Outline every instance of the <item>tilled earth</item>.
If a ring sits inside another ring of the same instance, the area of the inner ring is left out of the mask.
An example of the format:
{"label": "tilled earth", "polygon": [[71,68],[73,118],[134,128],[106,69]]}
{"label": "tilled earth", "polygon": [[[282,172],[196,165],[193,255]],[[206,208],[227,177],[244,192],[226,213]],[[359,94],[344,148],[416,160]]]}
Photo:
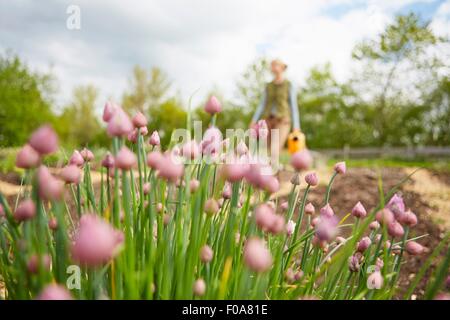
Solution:
{"label": "tilled earth", "polygon": [[[417,240],[428,249],[426,253],[420,256],[412,256],[405,254],[405,260],[400,274],[397,298],[401,298],[409,286],[415,275],[431,253],[443,238],[450,218],[450,212],[439,212],[443,209],[430,205],[430,201],[422,195],[412,190],[411,185],[428,183],[424,181],[418,181],[414,174],[410,179],[400,186],[398,192],[403,195],[406,206],[416,213],[419,222],[410,232],[410,237],[427,234],[428,236]],[[351,211],[354,205],[359,201],[363,203],[368,212],[377,206],[379,202],[379,179],[381,178],[384,194],[394,187],[408,175],[409,171],[399,168],[385,168],[377,170],[364,168],[354,168],[348,170],[345,176],[338,176],[334,182],[330,198],[330,204],[337,215],[341,218]],[[323,204],[326,186],[322,183],[312,190],[308,198],[316,208],[320,208]],[[450,196],[450,174],[433,172],[432,176],[438,176],[440,181],[446,184],[448,188],[440,188],[441,196],[448,200]],[[413,298],[420,298],[423,294],[431,271],[426,274],[414,292]],[[434,213],[447,220],[438,224],[433,219]],[[285,180],[289,179],[292,173],[284,172],[281,178]]]}

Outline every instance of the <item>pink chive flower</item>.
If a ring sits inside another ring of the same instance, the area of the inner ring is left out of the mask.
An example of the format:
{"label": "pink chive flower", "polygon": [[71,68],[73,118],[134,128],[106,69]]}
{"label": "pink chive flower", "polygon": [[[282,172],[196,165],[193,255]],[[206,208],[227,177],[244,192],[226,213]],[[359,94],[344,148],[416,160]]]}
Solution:
{"label": "pink chive flower", "polygon": [[381,271],[375,271],[368,277],[367,282],[367,287],[372,290],[375,289],[381,289],[381,288],[383,285],[383,278],[380,272]]}
{"label": "pink chive flower", "polygon": [[295,280],[295,273],[293,269],[292,268],[288,268],[285,273],[285,278],[288,283],[293,283]]}
{"label": "pink chive flower", "polygon": [[114,137],[123,136],[127,136],[133,129],[134,128],[132,123],[129,117],[122,108],[117,108],[108,122],[107,129],[107,131],[109,135]]}
{"label": "pink chive flower", "polygon": [[129,132],[127,136],[127,140],[132,143],[137,143],[138,136],[138,132],[136,128],[134,129],[130,132]]}
{"label": "pink chive flower", "polygon": [[319,218],[321,217],[316,217],[311,220],[311,225],[312,227],[316,227],[319,223],[321,219]]}
{"label": "pink chive flower", "polygon": [[106,168],[110,169],[114,168],[115,165],[115,161],[113,156],[112,156],[110,152],[107,152],[101,163],[102,166]]}
{"label": "pink chive flower", "polygon": [[440,293],[439,293],[435,296],[433,300],[438,300],[449,301],[450,299],[450,294],[448,293],[442,292]]}
{"label": "pink chive flower", "polygon": [[359,252],[356,252],[355,254],[350,257],[349,256],[348,264],[349,270],[352,272],[358,272],[364,259],[363,255]]}
{"label": "pink chive flower", "polygon": [[394,194],[394,196],[390,199],[388,203],[385,207],[394,213],[394,218],[400,221],[401,221],[405,212],[405,205],[403,199],[400,195],[396,194]]}
{"label": "pink chive flower", "polygon": [[400,222],[410,227],[415,227],[413,226],[417,225],[418,221],[417,217],[412,211],[408,210],[409,211],[406,211],[401,221]]}
{"label": "pink chive flower", "polygon": [[291,164],[296,171],[303,171],[308,169],[311,165],[313,160],[311,155],[309,151],[306,149],[295,153],[294,154],[291,158]]}
{"label": "pink chive flower", "polygon": [[323,249],[326,249],[328,245],[328,244],[326,240],[322,240],[316,235],[314,235],[312,239],[312,240],[311,244],[315,247]]}
{"label": "pink chive flower", "polygon": [[378,258],[377,257],[375,264],[376,267],[378,271],[382,269],[384,265],[384,261],[382,259]]}
{"label": "pink chive flower", "polygon": [[50,154],[58,150],[58,139],[57,135],[53,129],[48,125],[44,125],[39,128],[35,131],[33,133],[30,138],[29,143],[30,146],[41,155]]}
{"label": "pink chive flower", "polygon": [[367,212],[366,210],[360,201],[358,201],[356,205],[353,208],[351,213],[354,217],[359,218],[364,218],[367,216]]}
{"label": "pink chive flower", "polygon": [[24,200],[20,203],[19,204],[13,215],[15,220],[19,222],[29,220],[33,218],[36,214],[36,206],[34,202],[30,199],[25,199],[27,200]]}
{"label": "pink chive flower", "polygon": [[227,150],[231,147],[230,146],[231,143],[229,138],[226,138],[221,142],[223,150]]}
{"label": "pink chive flower", "polygon": [[[170,154],[165,154],[163,159],[162,160],[158,165],[158,175],[163,178],[174,183],[176,182],[183,176],[184,172],[184,167],[181,163],[177,163]],[[147,161],[149,161],[149,158],[147,158]]]}
{"label": "pink chive flower", "polygon": [[264,120],[259,120],[257,123],[257,128],[258,138],[262,139],[266,139],[267,138],[269,133],[269,129],[266,121]]}
{"label": "pink chive flower", "polygon": [[165,160],[164,156],[158,151],[154,151],[147,154],[147,162],[148,166],[152,168],[157,170],[159,167]]}
{"label": "pink chive flower", "polygon": [[339,174],[345,174],[346,172],[346,163],[344,162],[339,162],[337,163],[336,163],[334,167],[334,171]]}
{"label": "pink chive flower", "polygon": [[104,122],[109,122],[113,116],[113,113],[114,115],[116,109],[114,105],[111,102],[107,101],[104,107],[103,114],[102,118]]}
{"label": "pink chive flower", "polygon": [[205,105],[204,110],[208,113],[212,115],[213,115],[216,113],[217,113],[221,112],[222,108],[221,104],[218,99],[214,96],[212,95],[208,100]]}
{"label": "pink chive flower", "polygon": [[181,150],[178,146],[174,146],[171,151],[166,152],[172,155],[172,156],[177,157],[181,156]]}
{"label": "pink chive flower", "polygon": [[272,222],[269,227],[268,231],[275,235],[282,233],[286,228],[286,224],[284,216],[275,214],[272,218]]}
{"label": "pink chive flower", "polygon": [[142,136],[146,136],[148,134],[148,130],[147,126],[144,126],[139,128],[139,132]]}
{"label": "pink chive flower", "polygon": [[78,150],[74,150],[74,151],[71,156],[69,160],[69,164],[71,165],[75,165],[79,167],[80,167],[84,164],[84,160],[82,155],[81,154]]}
{"label": "pink chive flower", "polygon": [[296,225],[296,224],[293,220],[289,220],[287,224],[286,225],[286,232],[288,236],[290,236],[294,233]]}
{"label": "pink chive flower", "polygon": [[328,202],[325,206],[320,209],[320,214],[321,216],[330,217],[334,216],[335,214],[333,210],[329,204]]}
{"label": "pink chive flower", "polygon": [[228,163],[224,164],[221,169],[221,172],[224,178],[228,181],[232,183],[237,182],[243,179],[246,175],[249,169],[249,165],[245,163],[243,163],[238,160],[233,160]]}
{"label": "pink chive flower", "polygon": [[259,120],[258,122],[252,125],[250,133],[252,137],[262,139],[266,139],[269,133],[269,128],[268,130],[267,122],[264,120]]}
{"label": "pink chive flower", "polygon": [[160,144],[160,139],[159,135],[157,131],[153,131],[149,139],[149,144],[153,146],[159,146]]}
{"label": "pink chive flower", "polygon": [[380,225],[378,221],[372,221],[369,225],[370,230],[376,230],[380,228]]}
{"label": "pink chive flower", "polygon": [[80,154],[86,162],[89,162],[94,160],[95,159],[94,155],[92,151],[86,148],[83,148],[80,152]]}
{"label": "pink chive flower", "polygon": [[120,169],[125,170],[129,170],[135,166],[137,162],[137,160],[136,155],[125,146],[123,146],[117,154],[115,160],[115,165]]}
{"label": "pink chive flower", "polygon": [[244,247],[244,261],[247,267],[253,271],[258,272],[264,272],[270,269],[272,265],[273,260],[270,252],[267,248],[263,240],[255,237],[254,237],[247,240]]}
{"label": "pink chive flower", "polygon": [[375,217],[378,222],[382,224],[389,224],[395,220],[394,213],[393,215],[392,211],[386,208],[384,208],[377,212]]}
{"label": "pink chive flower", "polygon": [[194,295],[198,296],[202,296],[205,294],[206,290],[206,284],[204,280],[200,278],[201,279],[197,279],[194,283],[193,289]]}
{"label": "pink chive flower", "polygon": [[305,207],[305,214],[312,215],[315,213],[315,208],[313,204],[309,202]]}
{"label": "pink chive flower", "polygon": [[48,253],[40,257],[40,260],[38,256],[39,255],[33,254],[29,259],[27,263],[27,268],[30,273],[38,273],[39,269],[40,268],[41,268],[46,271],[50,271],[51,265],[51,257]]}
{"label": "pink chive flower", "polygon": [[137,112],[132,119],[132,122],[135,128],[139,128],[147,126],[148,121],[144,114],[141,112]]}
{"label": "pink chive flower", "polygon": [[41,199],[49,201],[53,200],[57,200],[61,198],[64,190],[63,186],[63,182],[55,178],[50,172],[47,167],[41,165],[38,170],[37,174],[39,191],[39,195]]}
{"label": "pink chive flower", "polygon": [[239,156],[246,155],[248,152],[248,148],[244,141],[240,141],[237,146],[236,151]]}
{"label": "pink chive flower", "polygon": [[290,180],[290,183],[294,185],[300,185],[301,183],[300,174],[296,173],[297,174],[294,174]]}
{"label": "pink chive flower", "polygon": [[213,258],[214,253],[212,249],[207,245],[203,245],[200,251],[200,257],[201,261],[205,263],[209,263]]}
{"label": "pink chive flower", "polygon": [[34,168],[38,166],[40,162],[40,157],[39,153],[34,150],[30,145],[26,144],[22,147],[22,148],[17,154],[16,159],[16,163],[15,163],[18,168],[28,169],[30,168]]}
{"label": "pink chive flower", "polygon": [[57,284],[48,284],[42,291],[37,298],[37,300],[71,300],[73,299],[70,293],[64,286]]}
{"label": "pink chive flower", "polygon": [[144,195],[148,195],[150,193],[151,187],[150,183],[147,182],[147,184],[146,182],[143,186],[143,191]]}
{"label": "pink chive flower", "polygon": [[248,153],[248,149],[247,146],[244,141],[240,141],[237,146],[236,149],[237,154],[241,156],[246,155]]}
{"label": "pink chive flower", "polygon": [[186,159],[193,160],[197,159],[199,156],[201,151],[199,146],[195,140],[191,140],[182,146],[181,151],[182,156],[186,158]]}
{"label": "pink chive flower", "polygon": [[222,133],[218,128],[214,126],[210,126],[205,132],[203,137],[203,141],[207,141],[211,143],[222,143],[223,139],[223,137]]}
{"label": "pink chive flower", "polygon": [[270,232],[273,234],[278,234],[284,231],[286,226],[285,225],[285,221],[284,217],[280,215],[276,215],[275,212],[274,206],[265,203],[258,206],[255,210],[255,221],[257,225],[261,230]]}
{"label": "pink chive flower", "polygon": [[309,185],[312,186],[317,186],[318,184],[318,177],[316,173],[314,172],[306,174],[305,178],[305,182]]}
{"label": "pink chive flower", "polygon": [[264,190],[271,194],[276,193],[280,188],[280,184],[278,180],[275,176],[266,176],[264,177],[266,178],[261,180],[261,185]]}
{"label": "pink chive flower", "polygon": [[51,230],[56,230],[58,227],[58,222],[56,218],[55,217],[51,217],[48,222],[48,225]]}
{"label": "pink chive flower", "polygon": [[368,248],[371,244],[372,243],[370,238],[366,236],[365,235],[357,244],[357,251],[361,252],[362,253],[368,249]]}
{"label": "pink chive flower", "polygon": [[203,154],[206,155],[213,156],[218,155],[222,148],[222,135],[221,131],[217,128],[213,126],[211,126],[205,131],[202,142],[201,143],[201,149]]}
{"label": "pink chive flower", "polygon": [[395,220],[390,223],[389,223],[387,227],[389,235],[395,238],[401,238],[404,234],[404,230],[401,224]]}
{"label": "pink chive flower", "polygon": [[222,193],[222,197],[225,199],[230,199],[232,195],[232,188],[230,183],[225,183]]}
{"label": "pink chive flower", "polygon": [[75,260],[88,266],[98,266],[103,264],[115,257],[118,252],[119,247],[123,241],[123,233],[120,231],[115,229],[110,225],[95,214],[86,214],[81,217],[79,227],[75,235],[72,250],[72,254]]}
{"label": "pink chive flower", "polygon": [[219,211],[219,205],[217,201],[215,199],[211,198],[207,200],[206,199],[204,206],[204,211],[209,215],[213,215]]}
{"label": "pink chive flower", "polygon": [[60,176],[60,178],[65,182],[69,184],[71,183],[75,184],[79,184],[81,180],[81,170],[75,165],[69,165],[61,169]]}
{"label": "pink chive flower", "polygon": [[189,184],[189,188],[191,193],[193,193],[197,191],[200,186],[200,181],[196,179],[192,179]]}
{"label": "pink chive flower", "polygon": [[418,243],[414,241],[408,241],[405,246],[406,251],[410,254],[413,255],[419,255],[423,253],[425,249],[423,246]]}
{"label": "pink chive flower", "polygon": [[286,211],[288,209],[289,205],[288,201],[285,201],[281,203],[280,207],[282,211]]}
{"label": "pink chive flower", "polygon": [[248,169],[245,176],[246,181],[254,186],[254,187],[259,188],[261,187],[261,183],[262,171],[261,165],[258,163],[253,163],[248,166]]}
{"label": "pink chive flower", "polygon": [[255,220],[256,224],[261,230],[266,231],[270,228],[274,220],[275,212],[273,207],[267,204],[264,203],[255,208]]}
{"label": "pink chive flower", "polygon": [[338,222],[336,217],[334,216],[321,215],[320,221],[318,223],[315,228],[315,233],[319,240],[323,241],[327,241],[327,242],[331,240],[336,236],[337,232],[337,226]]}

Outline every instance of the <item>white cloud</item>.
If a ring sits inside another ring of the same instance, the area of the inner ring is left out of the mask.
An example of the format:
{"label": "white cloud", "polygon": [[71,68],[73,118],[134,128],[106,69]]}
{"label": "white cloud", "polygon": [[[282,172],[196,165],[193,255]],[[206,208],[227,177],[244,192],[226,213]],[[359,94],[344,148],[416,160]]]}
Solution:
{"label": "white cloud", "polygon": [[[348,75],[351,50],[356,41],[375,35],[391,20],[396,10],[406,5],[417,2],[429,2],[434,0],[380,0],[376,1],[348,0],[320,0],[316,1],[300,0],[229,0],[113,1],[68,0],[64,1],[48,0],[45,6],[33,1],[21,0],[6,4],[6,0],[0,0],[0,49],[11,48],[26,59],[32,66],[43,70],[51,63],[54,72],[61,82],[61,91],[58,101],[62,104],[69,99],[73,86],[77,84],[92,83],[101,88],[101,101],[110,96],[119,99],[125,87],[133,65],[138,64],[146,67],[159,66],[166,70],[185,98],[200,88],[195,104],[215,84],[228,96],[232,97],[235,80],[246,65],[259,55],[263,54],[284,59],[289,63],[289,75],[292,80],[301,84],[308,69],[314,65],[331,61],[338,78],[344,79]],[[65,29],[66,9],[69,4],[78,4],[81,9],[81,31],[72,31]],[[438,10],[433,27],[436,31],[443,32],[449,29],[449,1],[445,1]],[[333,15],[333,8],[341,6],[345,9],[339,15]]]}

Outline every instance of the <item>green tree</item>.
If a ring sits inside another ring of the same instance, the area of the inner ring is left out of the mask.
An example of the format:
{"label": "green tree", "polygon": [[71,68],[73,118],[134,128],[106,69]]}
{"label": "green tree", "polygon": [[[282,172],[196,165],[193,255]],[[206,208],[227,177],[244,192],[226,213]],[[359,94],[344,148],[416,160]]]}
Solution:
{"label": "green tree", "polygon": [[433,145],[441,145],[450,146],[450,77],[445,77],[441,79],[436,88],[425,100],[423,106],[426,111],[426,114],[424,124],[428,129],[428,133],[426,143]]}
{"label": "green tree", "polygon": [[262,97],[266,83],[270,76],[269,66],[270,64],[268,59],[263,57],[257,59],[246,68],[237,82],[237,98],[234,106],[241,107],[247,113],[253,114]]}
{"label": "green tree", "polygon": [[96,103],[98,96],[98,89],[92,85],[74,87],[72,101],[64,110],[62,114],[59,118],[57,129],[64,141],[68,142],[74,145],[83,146],[97,144],[102,140],[102,133],[104,130],[102,129],[95,111],[96,111]]}
{"label": "green tree", "polygon": [[168,79],[167,75],[160,69],[155,67],[148,72],[140,66],[135,66],[133,70],[133,74],[130,80],[130,89],[123,95],[122,104],[125,109],[133,112],[140,111],[146,114],[149,114],[150,109],[160,106],[164,102],[171,87],[171,83]]}
{"label": "green tree", "polygon": [[161,144],[165,147],[168,145],[171,139],[171,135],[173,130],[179,128],[185,128],[186,126],[187,113],[186,112],[179,101],[175,98],[171,98],[162,103],[158,108],[152,108],[150,111],[150,118],[149,122],[148,127],[150,131],[149,133],[150,135],[152,130],[156,130],[159,132],[161,139]]}
{"label": "green tree", "polygon": [[421,143],[425,128],[421,124],[423,120],[423,109],[419,102],[424,90],[430,91],[430,84],[438,83],[438,75],[445,64],[439,57],[439,45],[446,40],[436,36],[430,27],[429,21],[423,21],[416,14],[398,15],[394,22],[386,27],[385,31],[374,39],[363,41],[356,46],[353,52],[354,59],[360,62],[361,70],[352,80],[354,86],[361,96],[373,109],[373,132],[378,145],[393,145]]}
{"label": "green tree", "polygon": [[333,75],[331,70],[331,66],[329,63],[322,66],[317,66],[312,69],[307,77],[305,85],[298,91],[298,97],[302,127],[307,139],[307,145],[312,148],[333,148],[346,146],[346,145],[355,147],[373,143],[373,136],[369,130],[370,122],[370,113],[366,106],[362,104],[357,95],[348,84],[342,84],[337,81]]}
{"label": "green tree", "polygon": [[7,53],[4,55],[0,55],[0,146],[14,146],[21,145],[26,142],[31,132],[41,124],[51,122],[55,119],[52,110],[52,98],[54,91],[54,79],[51,74],[33,72],[29,68],[18,56]]}

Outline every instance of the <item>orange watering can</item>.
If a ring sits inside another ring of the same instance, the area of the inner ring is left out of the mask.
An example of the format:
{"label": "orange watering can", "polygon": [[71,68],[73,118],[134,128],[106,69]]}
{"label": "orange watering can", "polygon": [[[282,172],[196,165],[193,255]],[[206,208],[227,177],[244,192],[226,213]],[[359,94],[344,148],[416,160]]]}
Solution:
{"label": "orange watering can", "polygon": [[294,130],[293,132],[289,134],[288,139],[288,150],[290,154],[293,154],[304,149],[306,146],[305,140],[305,136],[302,132],[298,130]]}

